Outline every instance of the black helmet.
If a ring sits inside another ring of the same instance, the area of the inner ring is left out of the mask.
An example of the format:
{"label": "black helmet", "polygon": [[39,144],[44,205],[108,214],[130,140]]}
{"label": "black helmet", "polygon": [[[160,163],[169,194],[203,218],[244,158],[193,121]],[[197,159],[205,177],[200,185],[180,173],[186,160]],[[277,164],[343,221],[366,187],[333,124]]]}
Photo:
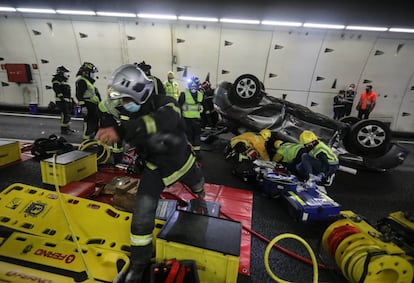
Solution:
{"label": "black helmet", "polygon": [[126,64],[117,68],[113,73],[108,86],[108,94],[111,99],[117,99],[125,97],[129,97],[133,99],[136,103],[141,104],[145,103],[148,100],[152,93],[154,88],[154,84],[152,80],[148,79],[144,72],[134,64]]}
{"label": "black helmet", "polygon": [[133,64],[137,66],[147,75],[151,75],[150,69],[151,71],[151,65],[145,63],[145,61],[143,61],[139,63],[135,63]]}
{"label": "black helmet", "polygon": [[67,79],[70,77],[69,74],[70,70],[65,67],[62,65],[60,66],[58,66],[56,70],[56,76],[61,76]]}
{"label": "black helmet", "polygon": [[79,69],[76,75],[78,75],[76,76],[82,75],[83,72],[94,73],[98,72],[98,70],[94,64],[88,62],[84,62]]}

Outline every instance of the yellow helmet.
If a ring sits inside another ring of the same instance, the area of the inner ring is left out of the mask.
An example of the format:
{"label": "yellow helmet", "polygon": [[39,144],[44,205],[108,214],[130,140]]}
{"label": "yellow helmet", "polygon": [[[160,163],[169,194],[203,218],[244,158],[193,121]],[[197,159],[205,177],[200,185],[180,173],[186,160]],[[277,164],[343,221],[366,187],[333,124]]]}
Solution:
{"label": "yellow helmet", "polygon": [[274,142],[274,146],[276,149],[280,148],[280,146],[285,142],[281,140],[277,140]]}
{"label": "yellow helmet", "polygon": [[313,132],[308,130],[305,130],[300,134],[299,139],[300,143],[305,144],[311,143],[312,142],[318,140],[318,138]]}
{"label": "yellow helmet", "polygon": [[267,141],[271,136],[271,131],[268,129],[264,129],[260,131],[260,134],[265,141]]}
{"label": "yellow helmet", "polygon": [[171,71],[170,70],[167,74],[167,78],[170,79],[174,79],[174,73]]}

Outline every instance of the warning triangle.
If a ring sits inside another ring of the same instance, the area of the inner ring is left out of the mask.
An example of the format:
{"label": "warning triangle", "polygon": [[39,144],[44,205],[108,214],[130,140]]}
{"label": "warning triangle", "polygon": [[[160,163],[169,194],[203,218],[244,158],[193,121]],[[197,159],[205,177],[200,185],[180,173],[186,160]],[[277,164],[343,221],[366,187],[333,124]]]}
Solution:
{"label": "warning triangle", "polygon": [[177,38],[176,42],[178,43],[176,44],[183,43],[186,41],[183,39]]}
{"label": "warning triangle", "polygon": [[230,71],[224,70],[223,71],[222,69],[221,74],[226,74],[230,73]]}
{"label": "warning triangle", "polygon": [[335,50],[330,48],[325,48],[324,52],[327,53],[332,52]]}
{"label": "warning triangle", "polygon": [[402,114],[403,117],[410,116],[411,114],[412,113],[404,112]]}
{"label": "warning triangle", "polygon": [[278,76],[277,74],[269,73],[269,78],[279,77]]}
{"label": "warning triangle", "polygon": [[326,78],[318,76],[316,77],[316,81],[324,80]]}
{"label": "warning triangle", "polygon": [[9,84],[5,82],[3,82],[0,84],[4,87],[9,86]]}
{"label": "warning triangle", "polygon": [[225,46],[229,46],[233,45],[233,43],[229,41],[225,40],[224,45]]}
{"label": "warning triangle", "polygon": [[134,40],[137,38],[132,36],[127,36],[127,40]]}
{"label": "warning triangle", "polygon": [[311,102],[311,107],[316,106],[320,105],[319,104],[315,102]]}
{"label": "warning triangle", "polygon": [[83,33],[79,33],[80,38],[87,38],[88,36],[88,35]]}
{"label": "warning triangle", "polygon": [[41,63],[44,64],[50,63],[49,62],[49,61],[45,59],[41,59]]}
{"label": "warning triangle", "polygon": [[371,83],[373,82],[370,80],[364,79],[363,82],[364,84]]}
{"label": "warning triangle", "polygon": [[33,34],[36,35],[41,35],[42,33],[41,32],[36,30],[32,30]]}
{"label": "warning triangle", "polygon": [[278,45],[276,44],[274,47],[275,50],[282,49],[284,48],[284,46]]}

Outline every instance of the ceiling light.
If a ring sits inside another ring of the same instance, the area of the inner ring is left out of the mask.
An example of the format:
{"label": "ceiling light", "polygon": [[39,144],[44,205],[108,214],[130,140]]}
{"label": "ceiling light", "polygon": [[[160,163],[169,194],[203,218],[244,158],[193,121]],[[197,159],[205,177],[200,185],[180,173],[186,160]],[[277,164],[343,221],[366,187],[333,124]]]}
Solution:
{"label": "ceiling light", "polygon": [[196,21],[213,22],[218,22],[218,18],[201,17],[184,16],[179,16],[178,18],[179,20],[190,21]]}
{"label": "ceiling light", "polygon": [[354,30],[371,31],[386,31],[389,29],[385,27],[377,27],[361,26],[347,26],[346,29],[349,30]]}
{"label": "ceiling light", "polygon": [[99,16],[120,17],[136,17],[136,14],[132,13],[128,13],[114,12],[109,12],[99,11],[95,13]]}
{"label": "ceiling light", "polygon": [[143,14],[141,13],[136,15],[140,18],[154,19],[171,20],[177,20],[177,16],[175,15],[156,14]]}
{"label": "ceiling light", "polygon": [[260,24],[260,22],[259,20],[255,20],[239,19],[222,18],[221,17],[220,22],[228,23],[232,23],[247,24]]}
{"label": "ceiling light", "polygon": [[309,23],[304,23],[303,26],[305,27],[316,28],[333,29],[343,29],[346,27],[343,25],[339,25],[327,24]]}
{"label": "ceiling light", "polygon": [[56,12],[60,14],[77,15],[95,15],[97,14],[93,11],[89,11],[73,10],[56,10]]}
{"label": "ceiling light", "polygon": [[25,13],[39,13],[52,14],[56,14],[56,11],[52,9],[45,9],[29,8],[17,8],[17,11]]}
{"label": "ceiling light", "polygon": [[16,9],[11,7],[0,7],[0,11],[12,12],[16,12]]}
{"label": "ceiling light", "polygon": [[394,32],[409,33],[414,33],[414,29],[400,28],[391,28],[387,31]]}
{"label": "ceiling light", "polygon": [[302,23],[298,22],[291,22],[275,21],[271,21],[265,20],[260,22],[262,23],[260,24],[265,25],[282,26],[298,27],[302,26]]}

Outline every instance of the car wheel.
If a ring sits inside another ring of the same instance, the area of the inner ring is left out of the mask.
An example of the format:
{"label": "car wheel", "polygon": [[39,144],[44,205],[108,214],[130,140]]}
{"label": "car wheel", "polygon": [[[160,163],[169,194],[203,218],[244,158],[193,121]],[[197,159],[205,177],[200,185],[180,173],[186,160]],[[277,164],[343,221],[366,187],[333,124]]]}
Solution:
{"label": "car wheel", "polygon": [[381,155],[388,149],[390,142],[391,136],[391,132],[388,126],[380,121],[374,120],[361,120],[352,126],[349,133],[347,145],[350,147],[349,151],[365,156],[376,156]]}
{"label": "car wheel", "polygon": [[342,118],[341,117],[340,122],[342,122],[346,124],[353,125],[362,120],[358,118],[353,116],[347,116]]}
{"label": "car wheel", "polygon": [[231,90],[229,94],[229,100],[234,104],[241,107],[248,106],[250,107],[256,105],[262,99],[264,94],[262,84],[259,79],[255,76],[250,74],[245,74],[238,77],[234,82]]}

